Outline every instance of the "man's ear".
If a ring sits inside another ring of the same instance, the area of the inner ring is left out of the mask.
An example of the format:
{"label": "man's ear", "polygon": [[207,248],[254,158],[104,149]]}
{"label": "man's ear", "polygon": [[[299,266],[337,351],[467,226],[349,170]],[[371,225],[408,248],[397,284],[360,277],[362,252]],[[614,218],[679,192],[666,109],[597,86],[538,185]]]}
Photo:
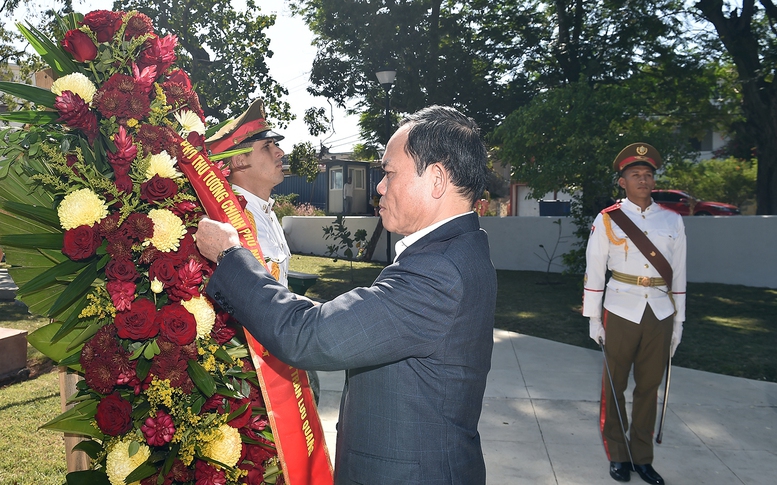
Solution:
{"label": "man's ear", "polygon": [[618,178],[618,183],[619,187],[620,187],[625,190],[625,181],[623,177],[622,176]]}
{"label": "man's ear", "polygon": [[246,154],[241,153],[233,156],[230,159],[229,167],[232,172],[239,171],[245,168],[247,159]]}
{"label": "man's ear", "polygon": [[434,163],[428,167],[430,174],[432,186],[432,198],[438,199],[444,195],[450,180],[447,172],[441,163]]}

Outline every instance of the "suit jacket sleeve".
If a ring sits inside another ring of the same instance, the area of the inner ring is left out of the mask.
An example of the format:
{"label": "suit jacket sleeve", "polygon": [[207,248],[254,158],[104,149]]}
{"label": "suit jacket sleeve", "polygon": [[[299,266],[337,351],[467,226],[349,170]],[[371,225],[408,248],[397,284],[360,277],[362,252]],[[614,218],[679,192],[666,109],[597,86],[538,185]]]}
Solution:
{"label": "suit jacket sleeve", "polygon": [[228,254],[215,271],[205,290],[274,355],[286,363],[306,370],[341,370],[384,364],[410,357],[425,357],[431,354],[457,313],[462,299],[462,278],[456,265],[443,255],[431,252],[421,253],[402,258],[400,262],[385,268],[374,284],[365,288],[357,288],[317,307],[305,300],[301,300],[275,281],[247,250],[238,250]]}

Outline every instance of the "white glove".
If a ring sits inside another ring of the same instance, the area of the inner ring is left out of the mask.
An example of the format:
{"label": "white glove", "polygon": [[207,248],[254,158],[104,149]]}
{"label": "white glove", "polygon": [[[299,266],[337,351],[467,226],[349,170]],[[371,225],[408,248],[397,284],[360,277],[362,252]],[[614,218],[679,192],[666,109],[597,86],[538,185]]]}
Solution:
{"label": "white glove", "polygon": [[603,345],[605,341],[605,330],[603,326],[602,321],[597,319],[591,318],[589,321],[589,334],[590,338],[594,340],[598,345]]}
{"label": "white glove", "polygon": [[683,330],[683,326],[682,322],[675,322],[672,335],[670,347],[670,352],[672,357],[674,356],[675,352],[681,341]]}

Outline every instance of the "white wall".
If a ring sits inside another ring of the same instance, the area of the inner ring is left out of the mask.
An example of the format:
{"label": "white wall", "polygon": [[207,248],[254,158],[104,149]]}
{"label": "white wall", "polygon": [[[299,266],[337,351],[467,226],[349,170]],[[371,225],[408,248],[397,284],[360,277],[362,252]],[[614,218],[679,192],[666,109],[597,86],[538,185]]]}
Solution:
{"label": "white wall", "polygon": [[[684,217],[688,242],[688,281],[746,285],[747,286],[777,288],[777,216],[718,216],[714,217]],[[540,244],[551,254],[559,234],[559,226],[553,222],[560,220],[562,239],[557,249],[550,272],[559,272],[563,270],[561,255],[572,249],[575,239],[571,236],[575,228],[568,217],[481,217],[481,226],[488,232],[492,259],[496,269],[546,271],[548,266],[547,258]],[[307,217],[287,216],[282,221],[292,251],[305,254],[324,255],[327,243],[323,238],[322,226],[331,224],[335,217]],[[377,221],[377,217],[346,217],[346,225],[352,232],[363,227],[371,237]],[[375,250],[373,261],[386,261],[385,230]],[[399,237],[392,235],[392,258],[394,245]]]}

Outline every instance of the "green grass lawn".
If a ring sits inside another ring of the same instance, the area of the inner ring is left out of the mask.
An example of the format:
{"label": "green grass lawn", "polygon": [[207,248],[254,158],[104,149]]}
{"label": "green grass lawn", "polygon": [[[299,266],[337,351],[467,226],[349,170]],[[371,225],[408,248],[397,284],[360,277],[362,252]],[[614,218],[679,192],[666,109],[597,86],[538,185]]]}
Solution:
{"label": "green grass lawn", "polygon": [[[734,376],[777,382],[777,309],[777,290],[729,285],[690,283],[688,287],[687,319],[682,343],[673,361],[675,365]],[[33,379],[0,388],[0,453],[0,484],[61,484],[65,472],[64,447],[61,434],[36,429],[59,413],[57,372],[48,372],[44,357],[29,346],[28,361],[33,369]],[[582,289],[582,277],[522,271],[498,271],[498,290],[495,327],[591,349],[599,349],[589,338],[587,321],[580,313]],[[352,272],[350,262],[319,257],[293,255],[290,269],[319,275],[319,280],[305,295],[317,299],[328,300],[356,286],[369,286],[383,268],[382,264],[354,262]],[[31,331],[46,323],[45,319],[28,315],[24,306],[14,302],[0,302],[0,326],[23,329]]]}

